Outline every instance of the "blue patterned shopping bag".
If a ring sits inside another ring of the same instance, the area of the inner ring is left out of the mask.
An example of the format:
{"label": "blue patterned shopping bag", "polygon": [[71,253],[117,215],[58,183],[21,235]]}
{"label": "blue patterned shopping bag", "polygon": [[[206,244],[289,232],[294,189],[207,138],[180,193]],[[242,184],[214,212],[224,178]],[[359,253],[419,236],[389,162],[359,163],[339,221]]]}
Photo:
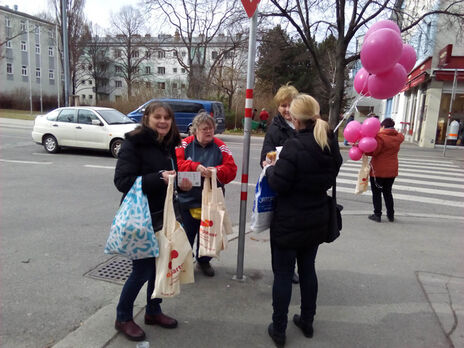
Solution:
{"label": "blue patterned shopping bag", "polygon": [[142,191],[142,178],[138,177],[130,190],[125,197],[116,214],[110,229],[110,233],[104,251],[107,254],[117,254],[128,257],[133,260],[159,256],[159,246],[153,228],[147,197]]}

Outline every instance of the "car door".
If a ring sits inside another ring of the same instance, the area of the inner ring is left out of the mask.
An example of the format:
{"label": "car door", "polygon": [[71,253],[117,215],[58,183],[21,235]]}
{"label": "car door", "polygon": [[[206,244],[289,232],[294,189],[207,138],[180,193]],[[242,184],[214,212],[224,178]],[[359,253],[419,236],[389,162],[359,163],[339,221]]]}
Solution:
{"label": "car door", "polygon": [[[96,114],[92,110],[84,109],[79,109],[77,115],[77,124],[75,128],[76,146],[88,148],[105,149],[107,148],[108,136],[106,129],[102,124],[103,124]],[[100,124],[93,124],[92,121],[98,121]]]}
{"label": "car door", "polygon": [[66,146],[76,146],[75,136],[76,118],[76,109],[64,108],[60,112],[55,121],[51,121],[51,131],[57,140],[59,145]]}

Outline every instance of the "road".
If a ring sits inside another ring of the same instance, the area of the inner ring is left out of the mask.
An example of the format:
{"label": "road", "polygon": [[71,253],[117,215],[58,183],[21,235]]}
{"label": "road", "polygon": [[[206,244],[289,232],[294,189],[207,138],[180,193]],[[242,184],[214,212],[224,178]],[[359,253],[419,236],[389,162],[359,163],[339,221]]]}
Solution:
{"label": "road", "polygon": [[[0,282],[1,298],[1,342],[4,347],[44,347],[52,345],[64,337],[100,308],[108,304],[121,290],[120,285],[88,278],[84,275],[109,258],[103,251],[110,224],[119,204],[120,196],[113,184],[113,176],[116,160],[107,153],[81,150],[66,150],[58,154],[47,154],[42,147],[33,143],[30,136],[31,122],[12,122],[0,119],[0,162],[1,200],[0,222],[1,264]],[[400,225],[408,217],[414,217],[410,230],[420,231],[422,227],[446,219],[448,227],[460,232],[462,225],[462,213],[464,205],[463,150],[448,150],[448,157],[442,158],[436,150],[420,149],[413,145],[405,144],[400,152],[400,175],[394,187],[396,217]],[[347,151],[342,151],[345,161],[338,179],[338,199],[345,206],[344,215],[346,220],[351,215],[368,215],[373,210],[369,193],[357,196],[353,194],[359,162],[347,161]],[[226,187],[226,201],[234,226],[239,222],[240,182],[242,166],[242,137],[222,136],[230,148],[239,168],[236,180]],[[254,186],[260,173],[259,160],[262,138],[253,137],[250,151],[248,221],[250,216]],[[373,231],[376,225],[366,219],[365,224],[372,224]]]}

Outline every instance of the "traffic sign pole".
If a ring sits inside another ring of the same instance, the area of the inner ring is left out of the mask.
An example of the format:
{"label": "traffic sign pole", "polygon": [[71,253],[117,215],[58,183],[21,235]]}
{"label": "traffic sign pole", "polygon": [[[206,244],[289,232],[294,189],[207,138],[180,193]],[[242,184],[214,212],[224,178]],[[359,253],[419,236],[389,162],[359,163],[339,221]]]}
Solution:
{"label": "traffic sign pole", "polygon": [[249,165],[250,140],[251,124],[253,105],[253,92],[255,76],[254,71],[256,52],[256,38],[257,16],[257,11],[254,11],[254,13],[250,20],[249,43],[247,77],[246,94],[245,111],[244,128],[243,151],[242,173],[241,192],[239,230],[238,242],[237,265],[237,270],[234,279],[239,280],[243,280],[245,236],[245,232],[247,208],[248,179]]}

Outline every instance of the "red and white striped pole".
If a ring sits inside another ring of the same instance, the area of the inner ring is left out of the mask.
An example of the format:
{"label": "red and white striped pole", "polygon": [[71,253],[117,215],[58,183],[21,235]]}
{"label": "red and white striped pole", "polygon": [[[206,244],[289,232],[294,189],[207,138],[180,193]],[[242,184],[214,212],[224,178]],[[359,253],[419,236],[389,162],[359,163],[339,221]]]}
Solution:
{"label": "red and white striped pole", "polygon": [[247,203],[248,183],[249,160],[250,144],[250,136],[253,105],[253,91],[255,75],[254,74],[254,65],[256,54],[256,38],[257,16],[257,9],[250,20],[250,27],[249,44],[248,57],[247,80],[244,126],[243,158],[242,165],[241,197],[240,206],[239,234],[238,239],[237,267],[237,271],[234,279],[239,280],[243,280],[244,256],[245,237],[246,217],[247,211],[246,207]]}

